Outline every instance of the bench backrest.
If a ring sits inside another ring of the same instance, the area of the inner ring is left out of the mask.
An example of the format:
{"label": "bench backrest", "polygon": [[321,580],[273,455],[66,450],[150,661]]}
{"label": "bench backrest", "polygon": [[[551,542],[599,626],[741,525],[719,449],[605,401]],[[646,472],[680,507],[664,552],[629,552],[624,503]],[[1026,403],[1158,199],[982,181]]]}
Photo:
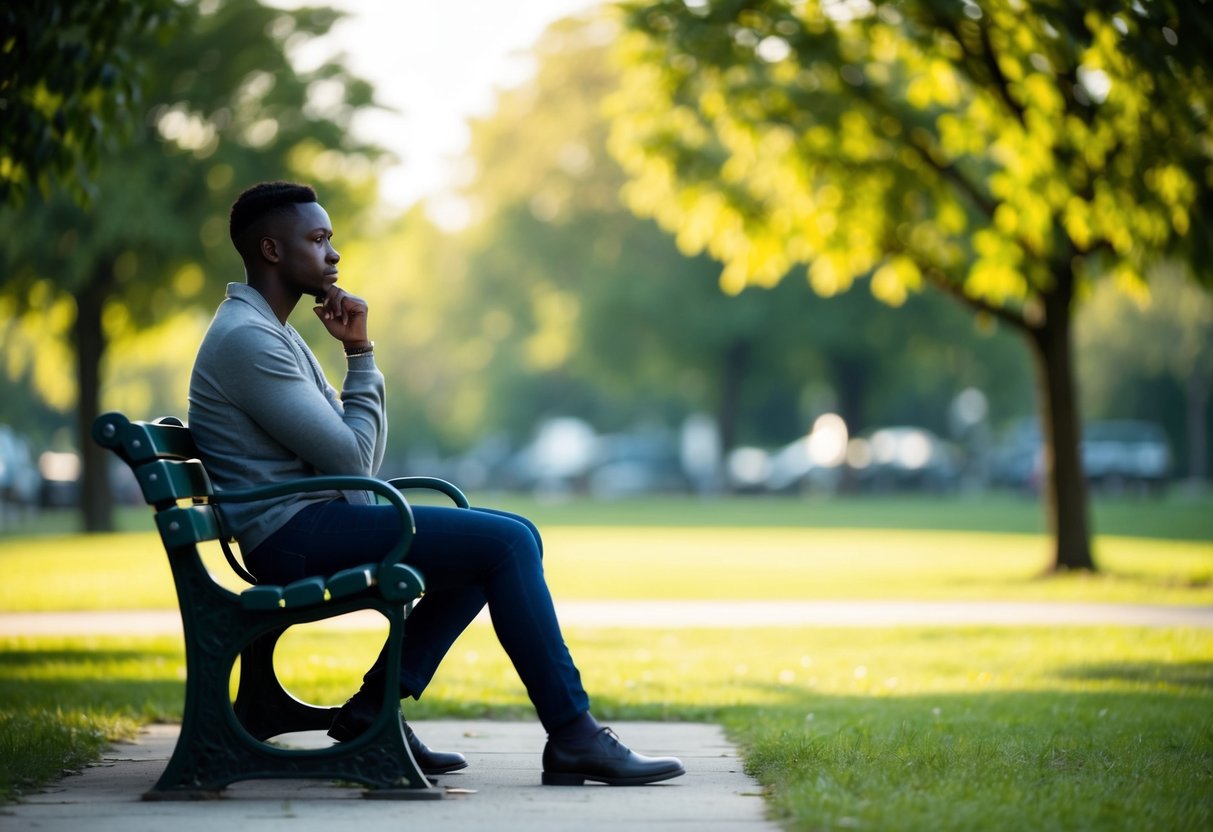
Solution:
{"label": "bench backrest", "polygon": [[214,490],[189,430],[176,417],[165,417],[152,422],[131,421],[122,413],[105,413],[94,422],[92,432],[95,441],[119,456],[132,469],[146,502],[156,510],[156,523],[166,548],[191,547],[200,542],[214,540],[219,541],[231,566],[243,579],[252,583],[257,582],[238,562],[231,551],[214,506],[210,502]]}

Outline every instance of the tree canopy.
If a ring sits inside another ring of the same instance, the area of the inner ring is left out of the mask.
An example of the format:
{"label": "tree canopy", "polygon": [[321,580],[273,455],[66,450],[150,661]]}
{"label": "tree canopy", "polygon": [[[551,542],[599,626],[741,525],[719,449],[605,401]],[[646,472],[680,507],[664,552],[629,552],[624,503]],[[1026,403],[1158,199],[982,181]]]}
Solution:
{"label": "tree canopy", "polygon": [[628,73],[616,106],[612,148],[632,178],[625,196],[635,211],[657,218],[687,252],[706,251],[724,264],[721,283],[730,293],[752,283],[771,285],[802,265],[815,292],[833,296],[864,277],[875,295],[894,305],[929,284],[1024,334],[1037,359],[1049,474],[1046,500],[1058,539],[1058,568],[1091,568],[1069,329],[1072,311],[1092,280],[1108,277],[1129,288],[1142,288],[1149,264],[1165,254],[1188,260],[1204,282],[1211,283],[1209,230],[1213,212],[1213,141],[1209,117],[1213,88],[1207,57],[1213,48],[1213,18],[1204,2],[1105,3],[888,1],[666,0],[624,5],[630,33],[621,50]]}
{"label": "tree canopy", "polygon": [[169,37],[185,10],[173,0],[102,0],[87,3],[56,0],[28,0],[0,7],[0,145],[0,204],[22,204],[32,187],[47,195],[53,186],[66,190],[80,200],[91,196],[90,176],[104,148],[113,148],[120,139],[128,137],[142,110],[142,60],[133,45],[153,36],[163,41]]}
{"label": "tree canopy", "polygon": [[816,291],[831,295],[870,275],[872,292],[894,304],[926,280],[960,292],[995,315],[1024,323],[1033,315],[1031,300],[1077,257],[1089,278],[1111,271],[1124,281],[1141,280],[1143,266],[1163,252],[1181,249],[1195,262],[1208,263],[1210,235],[1188,231],[1209,228],[1210,113],[1213,84],[1207,61],[1213,30],[1204,2],[1124,4],[910,2],[818,3],[673,0],[629,5],[628,86],[618,106],[614,146],[633,179],[627,193],[630,205],[675,230],[686,251],[707,250],[724,263],[723,286],[733,292],[750,283],[771,284],[802,263]]}

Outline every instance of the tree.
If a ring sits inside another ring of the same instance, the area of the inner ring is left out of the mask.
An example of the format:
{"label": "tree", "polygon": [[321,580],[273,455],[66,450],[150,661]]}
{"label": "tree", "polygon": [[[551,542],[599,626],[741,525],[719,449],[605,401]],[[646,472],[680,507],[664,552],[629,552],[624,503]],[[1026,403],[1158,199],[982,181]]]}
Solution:
{"label": "tree", "polygon": [[303,176],[324,186],[326,207],[353,220],[357,201],[345,183],[360,169],[365,181],[377,150],[356,145],[346,131],[354,109],[371,103],[370,87],[331,62],[307,73],[296,72],[285,53],[288,38],[321,35],[339,16],[329,9],[276,10],[255,2],[210,3],[204,12],[192,7],[179,35],[167,44],[137,40],[124,46],[141,55],[147,70],[142,119],[124,146],[103,155],[96,181],[97,198],[84,207],[60,193],[3,217],[11,236],[0,293],[21,305],[38,296],[71,297],[75,313],[71,337],[77,372],[76,410],[85,528],[100,531],[111,525],[104,453],[89,438],[91,423],[100,410],[102,369],[109,340],[124,329],[146,325],[192,304],[216,305],[222,283],[239,278],[239,264],[226,239],[226,216],[235,191],[257,179]]}
{"label": "tree", "polygon": [[1072,310],[1094,280],[1140,285],[1147,265],[1165,253],[1190,261],[1201,280],[1210,281],[1210,220],[1213,216],[1210,54],[1213,50],[1213,20],[1202,2],[1096,3],[1024,2],[700,0],[626,4],[627,37],[621,52],[628,71],[611,142],[631,180],[625,197],[634,211],[657,218],[687,252],[706,251],[723,263],[722,286],[731,293],[748,284],[774,284],[800,264],[817,293],[833,296],[866,277],[874,294],[894,305],[926,284],[1024,335],[1034,359],[1046,453],[1045,504],[1055,543],[1054,569],[1093,570],[1086,493],[1078,452],[1080,433],[1071,337]]}
{"label": "tree", "polygon": [[172,0],[107,0],[85,3],[60,0],[28,0],[0,7],[0,137],[0,204],[22,205],[31,186],[48,195],[52,186],[64,188],[81,200],[89,196],[88,171],[96,165],[103,147],[128,133],[140,110],[142,75],[138,52],[129,47],[150,37],[167,38],[184,9]]}

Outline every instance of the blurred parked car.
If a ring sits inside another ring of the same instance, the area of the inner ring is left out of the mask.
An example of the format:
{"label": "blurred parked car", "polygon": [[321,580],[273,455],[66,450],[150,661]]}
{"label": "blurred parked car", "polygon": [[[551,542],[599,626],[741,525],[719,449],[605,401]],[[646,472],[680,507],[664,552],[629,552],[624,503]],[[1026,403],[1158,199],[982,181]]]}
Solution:
{"label": "blurred parked car", "polygon": [[528,491],[550,496],[583,492],[589,468],[593,462],[597,436],[593,428],[583,420],[571,417],[557,417],[546,420],[539,425],[531,442],[515,454],[505,465],[505,486],[510,489]]}
{"label": "blurred parked car", "polygon": [[80,490],[81,460],[75,452],[64,452],[46,451],[41,454],[38,464],[43,481],[41,502],[45,508],[57,509],[77,507],[80,503]]}
{"label": "blurred parked car", "polygon": [[1116,494],[1129,490],[1144,491],[1159,491],[1164,488],[1170,474],[1171,454],[1166,437],[1160,426],[1150,422],[1124,420],[1089,423],[1084,429],[1081,447],[1081,456],[1085,474],[1093,490]]}
{"label": "blurred parked car", "polygon": [[893,426],[865,433],[851,439],[847,453],[847,463],[851,470],[853,482],[860,490],[882,492],[905,490],[920,490],[940,492],[950,491],[958,487],[961,473],[959,453],[955,447],[924,428],[909,426]]}
{"label": "blurred parked car", "polygon": [[595,444],[594,458],[588,473],[588,486],[590,494],[597,497],[619,497],[653,493],[685,492],[691,489],[691,482],[683,468],[678,448],[673,439],[658,433],[639,433],[635,434],[615,434],[599,437]]}
{"label": "blurred parked car", "polygon": [[0,502],[23,509],[31,509],[37,507],[40,501],[42,481],[28,440],[6,425],[0,425]]}
{"label": "blurred parked car", "polygon": [[[1165,487],[1171,471],[1171,452],[1164,432],[1158,424],[1134,420],[1114,420],[1087,423],[1083,428],[1080,457],[1085,476],[1093,492],[1115,494],[1128,491],[1157,492]],[[1040,433],[1034,420],[1022,422],[1014,428],[996,452],[993,473],[993,484],[1034,492],[1039,490],[1044,467],[1043,446]]]}
{"label": "blurred parked car", "polygon": [[1024,419],[1014,425],[993,452],[991,464],[991,485],[1019,491],[1037,491],[1042,463],[1042,441],[1036,419]]}
{"label": "blurred parked car", "polygon": [[[1098,494],[1122,494],[1127,491],[1154,492],[1162,490],[1171,476],[1171,448],[1161,427],[1154,423],[1134,420],[1116,420],[1083,424],[1080,451],[1082,468],[1092,491]],[[1044,454],[1040,431],[1035,421],[1016,425],[995,453],[993,484],[1024,491],[1039,491],[1044,473]]]}

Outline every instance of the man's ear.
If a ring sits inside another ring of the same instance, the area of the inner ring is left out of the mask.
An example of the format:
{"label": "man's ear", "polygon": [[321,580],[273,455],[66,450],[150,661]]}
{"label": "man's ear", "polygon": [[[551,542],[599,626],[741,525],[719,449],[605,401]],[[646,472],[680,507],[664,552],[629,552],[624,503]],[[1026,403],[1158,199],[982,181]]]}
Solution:
{"label": "man's ear", "polygon": [[277,263],[280,259],[277,242],[273,237],[265,236],[260,239],[259,244],[259,252],[262,258],[267,261],[273,263]]}

